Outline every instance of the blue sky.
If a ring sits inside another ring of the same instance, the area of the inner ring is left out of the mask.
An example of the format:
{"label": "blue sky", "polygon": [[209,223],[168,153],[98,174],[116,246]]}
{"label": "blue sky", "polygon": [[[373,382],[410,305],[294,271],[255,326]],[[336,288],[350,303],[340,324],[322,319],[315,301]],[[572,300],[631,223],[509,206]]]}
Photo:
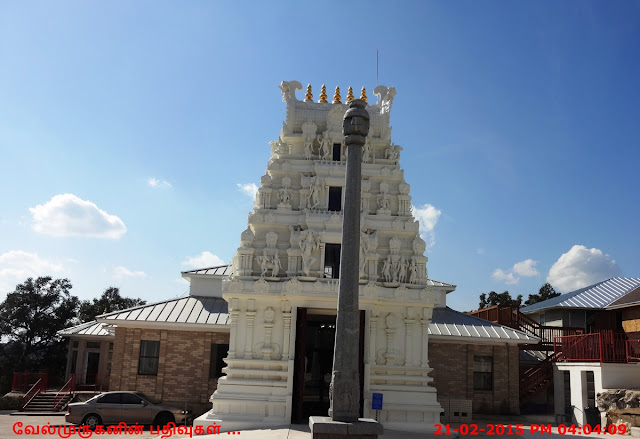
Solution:
{"label": "blue sky", "polygon": [[379,54],[379,83],[398,89],[391,115],[393,141],[404,148],[400,161],[428,242],[429,276],[458,285],[448,304],[461,311],[477,307],[479,293],[505,290],[527,296],[548,280],[560,291],[568,291],[616,275],[639,277],[640,184],[637,176],[640,122],[640,2],[552,1],[520,2],[324,2],[311,7],[297,3],[192,1],[28,2],[0,2],[0,299],[29,276],[50,274],[71,279],[74,293],[83,299],[99,296],[108,286],[118,286],[125,295],[153,301],[184,295],[188,288],[179,271],[220,261],[230,262],[253,202],[238,185],[258,184],[269,156],[268,141],[277,140],[286,109],[277,86],[283,79],[311,83],[317,95],[320,85],[375,89],[377,49]]}

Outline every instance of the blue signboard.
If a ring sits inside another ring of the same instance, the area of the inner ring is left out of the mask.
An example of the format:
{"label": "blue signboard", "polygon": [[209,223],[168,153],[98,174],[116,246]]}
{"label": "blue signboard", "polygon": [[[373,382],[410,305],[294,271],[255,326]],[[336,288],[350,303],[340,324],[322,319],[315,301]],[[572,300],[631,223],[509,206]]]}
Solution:
{"label": "blue signboard", "polygon": [[383,404],[383,394],[381,393],[372,393],[372,409],[375,410],[382,410]]}

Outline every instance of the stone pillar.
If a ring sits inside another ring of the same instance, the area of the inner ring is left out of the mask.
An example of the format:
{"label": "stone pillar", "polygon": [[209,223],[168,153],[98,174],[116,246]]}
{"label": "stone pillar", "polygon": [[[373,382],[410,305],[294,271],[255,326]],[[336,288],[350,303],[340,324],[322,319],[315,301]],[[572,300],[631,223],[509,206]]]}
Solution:
{"label": "stone pillar", "polygon": [[332,439],[352,436],[359,439],[375,439],[384,432],[382,426],[372,419],[359,419],[360,386],[359,381],[359,303],[359,268],[362,148],[369,130],[369,115],[365,108],[366,103],[358,98],[349,103],[349,109],[344,115],[343,128],[348,156],[347,161],[340,268],[339,292],[336,325],[333,368],[330,394],[331,404],[329,412],[330,418],[311,416],[308,422],[314,439]]}
{"label": "stone pillar", "polygon": [[369,342],[369,365],[376,365],[376,339],[377,331],[378,315],[379,315],[378,311],[371,311],[369,318],[370,327]]}
{"label": "stone pillar", "polygon": [[282,354],[283,360],[289,360],[289,349],[291,326],[291,307],[287,301],[282,302],[283,327],[283,339]]}
{"label": "stone pillar", "polygon": [[358,420],[360,395],[358,355],[359,325],[359,307],[358,303],[359,281],[360,215],[362,148],[369,130],[369,116],[365,108],[366,103],[358,99],[352,101],[344,117],[343,128],[348,156],[346,170],[345,196],[340,265],[340,278],[333,367],[331,387],[332,394],[329,414],[333,421],[353,422]]}
{"label": "stone pillar", "polygon": [[247,326],[246,331],[246,337],[244,359],[252,359],[253,335],[254,321],[256,313],[255,308],[255,299],[249,299],[247,307],[246,316],[246,322]]}
{"label": "stone pillar", "polygon": [[411,347],[411,343],[414,340],[413,335],[414,325],[416,321],[409,313],[404,321],[405,323],[405,366],[414,366],[413,353]]}
{"label": "stone pillar", "polygon": [[232,359],[235,358],[236,341],[237,323],[238,318],[239,314],[238,307],[238,298],[232,298],[229,304],[230,326],[230,335],[228,355],[227,356]]}
{"label": "stone pillar", "polygon": [[426,368],[428,367],[428,329],[430,322],[430,314],[425,307],[423,313],[423,317],[420,321],[422,329],[422,335],[421,344],[422,350],[421,367]]}

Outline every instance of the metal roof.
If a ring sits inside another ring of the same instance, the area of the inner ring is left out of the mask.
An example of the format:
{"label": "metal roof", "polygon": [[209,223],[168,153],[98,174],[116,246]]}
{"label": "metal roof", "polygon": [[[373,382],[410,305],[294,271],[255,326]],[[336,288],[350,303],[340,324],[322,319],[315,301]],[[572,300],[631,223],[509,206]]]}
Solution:
{"label": "metal roof", "polygon": [[205,268],[183,271],[182,273],[183,275],[188,274],[211,275],[229,276],[232,272],[233,266],[234,265],[230,264],[228,265],[220,266]]}
{"label": "metal roof", "polygon": [[627,294],[621,298],[611,303],[607,308],[608,309],[620,308],[625,307],[634,306],[640,304],[640,286]]}
{"label": "metal roof", "polygon": [[58,331],[57,334],[63,336],[79,335],[88,336],[114,336],[114,330],[112,325],[103,323],[100,323],[96,321],[91,321],[93,322],[88,322]]}
{"label": "metal roof", "polygon": [[432,319],[428,329],[429,335],[437,339],[445,337],[453,339],[451,340],[468,338],[478,341],[502,341],[520,343],[537,343],[539,338],[528,335],[523,332],[495,323],[459,312],[448,307],[444,308],[434,308]]}
{"label": "metal roof", "polygon": [[526,314],[548,309],[553,308],[580,309],[604,309],[613,303],[617,301],[640,286],[640,278],[634,278],[614,277],[587,287],[552,298],[545,301],[521,308],[520,311]]}
{"label": "metal roof", "polygon": [[227,325],[229,317],[227,303],[224,299],[217,297],[186,296],[161,302],[139,306],[109,313],[96,317],[100,321],[117,325],[126,322],[178,323],[200,325]]}

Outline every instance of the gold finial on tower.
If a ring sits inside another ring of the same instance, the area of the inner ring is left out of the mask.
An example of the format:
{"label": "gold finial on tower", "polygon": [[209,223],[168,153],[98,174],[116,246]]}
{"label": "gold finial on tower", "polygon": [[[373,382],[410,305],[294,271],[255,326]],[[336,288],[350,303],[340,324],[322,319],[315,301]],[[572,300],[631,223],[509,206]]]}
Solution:
{"label": "gold finial on tower", "polygon": [[340,89],[338,85],[335,90],[334,98],[332,103],[335,104],[339,104],[343,103],[341,101]]}
{"label": "gold finial on tower", "polygon": [[312,89],[311,84],[308,84],[305,96],[305,102],[310,101],[312,101],[313,97],[312,93]]}
{"label": "gold finial on tower", "polygon": [[318,102],[321,103],[328,103],[327,99],[326,88],[325,84],[323,84],[321,88],[320,99]]}
{"label": "gold finial on tower", "polygon": [[350,102],[354,99],[353,90],[351,86],[349,86],[348,91],[347,100],[346,98],[348,104]]}
{"label": "gold finial on tower", "polygon": [[362,87],[361,92],[361,94],[360,99],[366,102],[368,101],[368,97],[366,95],[366,91],[365,87]]}

